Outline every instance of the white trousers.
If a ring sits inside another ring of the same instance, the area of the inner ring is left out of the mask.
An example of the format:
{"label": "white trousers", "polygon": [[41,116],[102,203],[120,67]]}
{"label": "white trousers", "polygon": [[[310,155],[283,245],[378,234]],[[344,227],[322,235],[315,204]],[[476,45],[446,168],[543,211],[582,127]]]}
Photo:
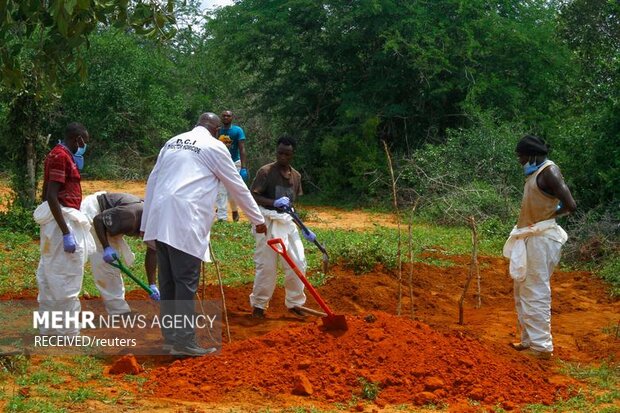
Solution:
{"label": "white trousers", "polygon": [[131,311],[130,307],[125,299],[125,292],[124,283],[119,269],[107,263],[103,259],[103,248],[99,242],[95,234],[96,251],[90,255],[89,259],[91,264],[91,268],[96,287],[100,292],[104,305],[108,314],[123,314]]}
{"label": "white trousers", "polygon": [[[220,220],[226,221],[228,217],[228,203],[230,202],[231,211],[235,212],[239,211],[237,205],[233,197],[229,197],[226,189],[224,185],[220,182],[218,185],[218,193],[216,199],[217,215],[217,219]],[[237,171],[240,171],[241,167],[241,161],[239,160],[235,162],[235,166],[237,167]]]}
{"label": "white trousers", "polygon": [[[40,259],[36,274],[38,289],[39,312],[54,311],[69,312],[73,317],[81,311],[79,296],[83,279],[83,270],[86,259],[86,248],[80,237],[76,237],[77,247],[74,253],[65,252],[63,246],[63,235],[55,219],[41,226]],[[80,331],[79,326],[64,328],[40,328],[40,334],[49,335],[78,335]],[[66,221],[70,231],[74,233],[71,221]]]}
{"label": "white trousers", "polygon": [[[266,216],[267,234],[255,234],[256,241],[254,258],[256,269],[254,284],[250,299],[251,306],[263,309],[267,309],[276,286],[278,262],[282,265],[285,276],[284,286],[285,290],[285,307],[290,308],[303,305],[306,300],[303,283],[291,268],[288,263],[267,244],[267,240],[277,237],[283,239],[288,255],[304,275],[306,271],[306,262],[303,245],[296,227],[289,219],[287,223],[277,220],[271,219]],[[286,233],[281,232],[283,226]]]}
{"label": "white trousers", "polygon": [[[95,241],[96,250],[89,257],[92,272],[96,287],[100,292],[104,305],[108,314],[122,314],[132,311],[125,299],[125,292],[124,283],[119,269],[107,263],[103,259],[103,248],[97,236],[94,226],[91,226],[91,233]],[[91,223],[95,217],[101,212],[99,204],[97,200],[97,196],[106,192],[102,191],[85,197],[82,201],[81,210],[88,218]],[[112,237],[108,235],[108,240],[111,246],[115,248],[129,267],[133,262],[135,257],[123,239],[122,235]]]}
{"label": "white trousers", "polygon": [[548,352],[553,352],[553,345],[551,331],[551,294],[550,279],[555,266],[559,263],[562,243],[543,236],[533,236],[526,239],[527,263],[526,278],[522,281],[514,281],[514,296],[517,315],[521,330],[521,343],[528,345],[534,350]]}

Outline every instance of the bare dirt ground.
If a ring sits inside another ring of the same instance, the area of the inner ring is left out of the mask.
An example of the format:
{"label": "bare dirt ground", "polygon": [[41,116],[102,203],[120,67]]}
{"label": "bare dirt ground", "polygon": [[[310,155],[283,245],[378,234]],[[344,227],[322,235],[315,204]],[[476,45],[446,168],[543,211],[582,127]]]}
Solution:
{"label": "bare dirt ground", "polygon": [[[396,317],[399,292],[398,274],[377,267],[373,272],[360,276],[337,266],[330,268],[330,279],[319,291],[336,313],[347,314],[351,330],[340,336],[326,335],[316,317],[299,320],[285,310],[283,288],[277,288],[265,322],[249,318],[248,297],[252,285],[224,289],[233,343],[225,343],[220,356],[178,361],[165,357],[137,357],[148,371],[141,374],[148,379],[141,393],[133,385],[113,376],[115,387],[103,391],[114,394],[125,390],[137,396],[125,405],[112,406],[90,400],[83,411],[186,412],[264,411],[295,406],[311,406],[335,410],[336,403],[347,410],[375,412],[400,411],[397,406],[447,402],[453,412],[479,411],[472,400],[484,407],[499,406],[506,410],[518,411],[521,405],[535,402],[550,403],[557,398],[570,396],[580,384],[562,374],[562,361],[596,365],[620,358],[620,340],[616,330],[620,323],[620,301],[610,299],[603,283],[589,272],[557,270],[552,279],[552,325],[556,350],[552,361],[540,361],[516,352],[507,345],[517,337],[511,284],[504,259],[496,257],[480,257],[481,285],[481,308],[476,308],[475,283],[465,299],[465,325],[459,325],[457,303],[468,273],[469,257],[445,255],[440,251],[428,251],[429,256],[451,261],[455,265],[439,267],[421,263],[403,269],[402,296],[402,317]],[[379,225],[395,225],[390,216],[359,211],[350,212],[324,207],[309,209],[308,225],[358,229]],[[144,195],[144,183],[87,181],[83,185],[85,195],[101,189]],[[374,403],[359,401],[360,375],[381,384],[382,391]],[[310,384],[311,394],[300,395],[294,390],[300,382]],[[220,296],[218,288],[208,286],[205,296],[215,299]],[[407,281],[412,273],[411,291]],[[309,305],[317,307],[309,296]]]}

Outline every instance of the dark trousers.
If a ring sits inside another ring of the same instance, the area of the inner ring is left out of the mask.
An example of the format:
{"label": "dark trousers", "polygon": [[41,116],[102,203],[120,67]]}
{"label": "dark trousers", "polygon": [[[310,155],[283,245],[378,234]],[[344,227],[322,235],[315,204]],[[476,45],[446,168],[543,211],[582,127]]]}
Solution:
{"label": "dark trousers", "polygon": [[177,249],[163,242],[157,241],[158,278],[161,297],[160,308],[160,314],[162,325],[162,335],[167,342],[183,345],[195,339],[195,333],[193,327],[187,321],[181,326],[164,326],[165,322],[175,317],[186,320],[195,318],[195,307],[194,298],[199,284],[201,260],[198,258]]}

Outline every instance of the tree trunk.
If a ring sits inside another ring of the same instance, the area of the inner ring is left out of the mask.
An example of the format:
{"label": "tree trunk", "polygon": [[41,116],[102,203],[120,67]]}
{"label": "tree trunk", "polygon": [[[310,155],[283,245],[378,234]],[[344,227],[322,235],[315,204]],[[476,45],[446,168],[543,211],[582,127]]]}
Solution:
{"label": "tree trunk", "polygon": [[35,137],[34,139],[31,137],[26,139],[26,162],[27,184],[25,190],[26,202],[31,205],[34,205],[36,201],[36,158]]}

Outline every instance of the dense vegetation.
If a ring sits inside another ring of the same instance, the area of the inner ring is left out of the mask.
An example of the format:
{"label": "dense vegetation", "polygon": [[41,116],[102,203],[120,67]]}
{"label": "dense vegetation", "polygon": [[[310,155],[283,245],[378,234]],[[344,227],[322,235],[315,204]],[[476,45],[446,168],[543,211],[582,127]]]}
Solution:
{"label": "dense vegetation", "polygon": [[[145,178],[164,139],[192,127],[200,111],[232,109],[247,132],[251,170],[272,159],[274,138],[285,131],[298,137],[300,143],[296,164],[305,177],[305,191],[318,201],[389,205],[391,182],[382,142],[387,143],[394,161],[400,205],[437,222],[460,225],[470,214],[503,232],[513,223],[523,181],[513,147],[523,133],[537,133],[553,146],[552,158],[560,165],[579,206],[579,214],[563,224],[571,227],[573,257],[588,260],[618,254],[620,195],[620,2],[607,0],[496,0],[440,0],[436,1],[368,0],[354,2],[339,0],[244,0],[213,12],[201,12],[198,1],[169,1],[165,10],[143,1],[122,2],[112,7],[109,2],[51,1],[47,12],[42,2],[7,2],[0,4],[1,67],[0,140],[2,170],[11,173],[22,205],[33,204],[32,182],[40,173],[40,162],[69,120],[80,120],[93,135],[84,176],[107,178]],[[35,177],[28,177],[28,159],[34,159]]]}

